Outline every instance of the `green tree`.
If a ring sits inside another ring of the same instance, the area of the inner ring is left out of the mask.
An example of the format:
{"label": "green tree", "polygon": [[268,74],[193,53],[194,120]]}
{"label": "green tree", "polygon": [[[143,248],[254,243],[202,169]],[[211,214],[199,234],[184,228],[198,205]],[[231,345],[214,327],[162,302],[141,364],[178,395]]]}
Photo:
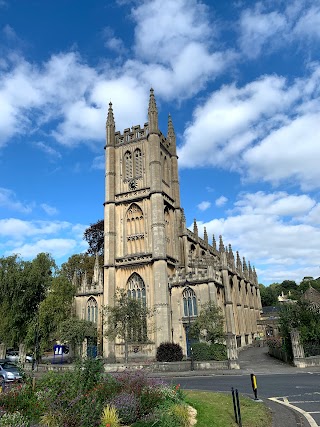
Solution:
{"label": "green tree", "polygon": [[55,341],[57,337],[59,326],[63,321],[69,318],[72,314],[72,309],[73,299],[75,295],[75,287],[68,280],[65,276],[61,275],[52,279],[52,284],[46,298],[40,303],[39,307],[38,316],[29,325],[26,341],[29,348],[33,348],[33,344],[36,336],[38,342],[40,351],[47,349],[52,347],[52,341]]}
{"label": "green tree", "polygon": [[60,323],[59,332],[59,338],[61,342],[68,343],[72,350],[73,354],[77,354],[76,353],[77,346],[80,350],[80,357],[82,354],[82,344],[85,338],[93,338],[97,336],[97,329],[95,324],[87,320],[79,319],[75,317],[72,317],[67,319]]}
{"label": "green tree", "polygon": [[259,287],[261,299],[261,303],[263,307],[270,306],[274,306],[278,304],[278,294],[277,287],[273,286],[267,286],[267,287],[262,284],[259,284]]}
{"label": "green tree", "polygon": [[195,338],[200,338],[212,344],[219,342],[223,340],[225,336],[224,329],[224,317],[222,313],[221,308],[217,306],[214,302],[210,301],[202,305],[199,315],[196,319],[191,326],[190,335]]}
{"label": "green tree", "polygon": [[128,362],[128,343],[140,343],[147,342],[148,338],[147,329],[147,319],[153,316],[154,312],[146,307],[146,305],[140,300],[135,299],[128,296],[125,290],[117,290],[114,301],[114,305],[111,305],[104,307],[106,330],[104,334],[113,340],[117,338],[123,342],[125,346],[125,361]]}
{"label": "green tree", "polygon": [[103,220],[98,220],[96,223],[90,224],[90,226],[85,230],[84,235],[84,240],[86,240],[89,246],[89,248],[87,252],[89,254],[94,254],[98,253],[99,255],[103,255],[104,249],[104,220],[102,219]]}
{"label": "green tree", "polygon": [[95,256],[90,255],[86,254],[75,254],[68,258],[67,262],[63,263],[61,267],[61,275],[63,275],[72,283],[75,274],[78,280],[78,283],[80,283],[83,276],[86,274],[89,281],[91,280],[93,273],[94,266],[95,260]]}
{"label": "green tree", "polygon": [[2,315],[0,326],[0,338],[9,346],[16,346],[25,341],[25,339],[29,325],[36,317],[39,305],[45,297],[52,280],[52,274],[56,269],[55,263],[50,254],[40,253],[33,261],[24,261],[17,255],[0,258],[0,308]]}

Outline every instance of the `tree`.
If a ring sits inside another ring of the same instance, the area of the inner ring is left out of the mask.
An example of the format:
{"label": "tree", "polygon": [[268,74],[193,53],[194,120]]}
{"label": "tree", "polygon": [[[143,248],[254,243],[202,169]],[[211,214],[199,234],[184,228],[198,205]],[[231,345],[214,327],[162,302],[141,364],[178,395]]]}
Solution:
{"label": "tree", "polygon": [[88,254],[94,254],[98,253],[99,255],[103,255],[104,251],[104,220],[102,219],[103,220],[98,220],[96,223],[90,224],[90,226],[85,230],[84,235],[84,240],[86,240],[89,245],[89,249],[87,251]]}
{"label": "tree", "polygon": [[90,255],[86,253],[85,254],[76,254],[69,257],[67,262],[63,263],[61,267],[61,274],[65,276],[71,283],[76,273],[79,283],[85,273],[89,281],[91,280],[93,273],[94,266],[95,260],[95,256]]}
{"label": "tree", "polygon": [[45,253],[40,253],[33,261],[24,261],[20,259],[18,255],[0,258],[0,308],[1,312],[0,333],[1,340],[9,346],[13,346],[17,347],[20,343],[25,342],[25,339],[29,325],[36,318],[39,305],[45,297],[52,280],[52,274],[57,269],[54,261],[50,255]]}
{"label": "tree", "polygon": [[75,294],[75,287],[69,282],[67,278],[61,275],[53,278],[51,287],[45,299],[40,304],[37,318],[29,325],[26,342],[29,347],[32,347],[34,341],[34,337],[37,336],[37,340],[39,345],[39,349],[42,350],[51,347],[51,343],[56,339],[60,324],[71,316],[73,299]]}
{"label": "tree", "polygon": [[267,287],[262,284],[259,284],[259,287],[261,299],[261,303],[263,307],[270,306],[274,306],[278,304],[278,296],[277,287],[273,286],[267,286]]}
{"label": "tree", "polygon": [[97,336],[97,331],[96,326],[92,322],[85,320],[79,319],[75,317],[70,317],[72,318],[67,319],[60,324],[59,331],[59,337],[61,342],[68,343],[71,347],[74,355],[77,347],[81,348],[80,349],[80,357],[82,354],[82,344],[85,338],[93,338]]}
{"label": "tree", "polygon": [[128,343],[142,343],[148,341],[147,332],[147,319],[153,315],[153,311],[147,308],[145,304],[140,300],[132,298],[127,295],[126,291],[122,289],[123,290],[117,290],[115,297],[114,304],[104,307],[105,321],[107,328],[104,334],[113,340],[117,338],[124,342],[125,348],[125,361],[128,362]]}
{"label": "tree", "polygon": [[224,317],[222,313],[221,308],[217,306],[214,302],[210,301],[202,305],[201,310],[199,315],[192,325],[190,333],[192,337],[197,338],[201,338],[206,341],[212,344],[219,342],[224,339],[225,334],[224,331]]}

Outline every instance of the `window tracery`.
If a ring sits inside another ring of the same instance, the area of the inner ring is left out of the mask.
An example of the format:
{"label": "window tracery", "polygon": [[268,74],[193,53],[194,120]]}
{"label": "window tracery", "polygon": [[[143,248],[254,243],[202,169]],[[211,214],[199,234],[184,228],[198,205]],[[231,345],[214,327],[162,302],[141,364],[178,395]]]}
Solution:
{"label": "window tracery", "polygon": [[183,294],[183,298],[184,316],[187,317],[196,316],[198,315],[197,302],[196,294],[195,294],[194,290],[189,287],[188,287],[184,289]]}

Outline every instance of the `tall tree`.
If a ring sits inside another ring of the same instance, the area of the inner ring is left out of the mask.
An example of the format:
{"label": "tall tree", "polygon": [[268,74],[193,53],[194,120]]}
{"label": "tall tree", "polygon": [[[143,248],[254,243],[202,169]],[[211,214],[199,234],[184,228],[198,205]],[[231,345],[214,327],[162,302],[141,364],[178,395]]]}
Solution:
{"label": "tall tree", "polygon": [[40,304],[38,314],[33,321],[29,325],[26,341],[29,348],[37,347],[41,351],[52,347],[52,342],[57,339],[59,327],[61,323],[72,316],[72,306],[75,293],[75,288],[64,275],[60,275],[52,279],[52,284],[46,297]]}
{"label": "tall tree", "polygon": [[86,274],[90,282],[93,274],[93,271],[95,260],[94,256],[82,253],[83,254],[75,254],[68,258],[67,262],[63,263],[61,267],[61,274],[65,276],[71,283],[75,274],[77,278],[79,284],[84,274]]}
{"label": "tall tree", "polygon": [[41,253],[32,261],[23,261],[16,255],[0,258],[0,310],[2,314],[0,325],[0,339],[9,346],[16,346],[25,341],[27,330],[30,324],[36,316],[39,305],[46,295],[52,279],[52,273],[54,273],[56,268],[55,262],[49,254]]}
{"label": "tall tree", "polygon": [[85,230],[84,235],[84,240],[86,240],[89,245],[89,248],[87,252],[89,254],[94,254],[98,253],[99,255],[103,255],[104,251],[104,220],[102,219],[103,220],[98,220],[96,223],[90,224],[90,226]]}
{"label": "tall tree", "polygon": [[97,328],[92,322],[85,320],[74,317],[67,319],[60,324],[59,333],[59,338],[61,342],[69,343],[74,355],[76,351],[77,346],[80,350],[80,357],[82,354],[82,344],[86,337],[87,338],[96,337],[97,333]]}
{"label": "tall tree", "polygon": [[196,319],[192,324],[190,334],[192,337],[199,338],[199,337],[212,344],[219,342],[223,339],[225,335],[224,330],[224,317],[222,313],[221,308],[217,306],[214,302],[210,301],[202,305],[199,315]]}
{"label": "tall tree", "polygon": [[115,339],[117,338],[123,342],[125,347],[125,361],[128,362],[128,345],[131,343],[144,343],[148,341],[147,319],[153,316],[154,312],[153,310],[147,308],[143,302],[128,296],[125,290],[117,290],[115,298],[114,305],[109,305],[104,308],[104,313],[105,323],[107,327],[104,334],[111,339]]}

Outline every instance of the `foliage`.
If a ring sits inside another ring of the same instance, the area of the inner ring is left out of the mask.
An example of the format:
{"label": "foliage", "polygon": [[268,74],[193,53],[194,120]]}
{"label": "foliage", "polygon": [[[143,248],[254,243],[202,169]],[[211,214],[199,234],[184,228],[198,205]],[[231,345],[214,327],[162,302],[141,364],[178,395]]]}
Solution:
{"label": "foliage", "polygon": [[181,347],[179,344],[170,342],[163,342],[165,343],[161,343],[157,349],[156,354],[156,360],[160,362],[170,362],[181,361],[183,358],[183,352]]}
{"label": "foliage", "polygon": [[155,417],[159,420],[156,426],[167,427],[189,427],[189,415],[188,406],[180,404],[175,404],[170,406],[166,408],[159,408],[156,412]]}
{"label": "foliage", "polygon": [[120,419],[117,410],[113,407],[109,405],[108,405],[104,408],[101,420],[102,426],[100,427],[120,427]]}
{"label": "foliage", "polygon": [[67,262],[63,263],[61,267],[61,275],[66,277],[70,283],[71,283],[76,276],[77,281],[80,285],[82,279],[85,274],[87,275],[87,279],[91,282],[92,278],[95,261],[95,256],[89,255],[85,253],[75,254],[68,258]]}
{"label": "foliage", "polygon": [[281,337],[276,337],[278,338],[267,338],[266,343],[269,348],[278,348],[278,349],[282,348],[283,344]]}
{"label": "foliage", "polygon": [[125,290],[121,289],[116,292],[114,303],[115,304],[104,307],[104,313],[105,323],[107,327],[104,333],[106,336],[112,339],[118,338],[125,343],[125,361],[128,362],[128,343],[137,342],[147,342],[147,319],[153,316],[153,311],[147,308],[145,304],[142,301],[129,297]]}
{"label": "foliage", "polygon": [[[2,341],[8,346],[17,347],[20,343],[25,342],[25,339],[29,325],[36,316],[39,304],[43,301],[51,284],[52,278],[52,273],[56,268],[54,261],[49,254],[40,253],[33,261],[23,261],[16,255],[0,258],[0,310],[2,314],[0,325],[0,336]],[[28,310],[24,309],[28,306]]]}
{"label": "foliage", "polygon": [[134,392],[129,393],[124,391],[115,396],[109,403],[116,409],[122,422],[126,424],[130,424],[134,422],[139,418],[140,412],[140,399],[136,396]]}
{"label": "foliage", "polygon": [[69,318],[64,321],[60,324],[59,331],[59,335],[60,341],[64,342],[69,343],[74,352],[77,346],[81,347],[80,348],[80,354],[82,350],[82,343],[86,337],[96,337],[97,332],[96,326],[91,322],[83,319],[74,318]]}
{"label": "foliage", "polygon": [[12,427],[29,427],[29,422],[27,418],[21,414],[20,413],[19,411],[14,411],[16,412],[8,413],[4,414],[0,419],[0,427],[7,427],[5,426]]}
{"label": "foliage", "polygon": [[90,226],[85,230],[84,235],[84,240],[86,240],[89,246],[89,248],[87,252],[89,254],[94,254],[98,253],[99,255],[103,255],[104,249],[104,220],[102,219],[103,220],[98,220],[96,223],[90,224]]}
{"label": "foliage", "polygon": [[64,276],[57,276],[52,279],[50,290],[44,300],[40,303],[38,315],[30,322],[27,333],[26,342],[29,348],[32,348],[36,334],[38,334],[38,338],[41,350],[51,347],[51,343],[56,340],[60,324],[64,321],[69,318],[75,293],[75,288]]}
{"label": "foliage", "polygon": [[278,293],[277,286],[271,286],[273,285],[267,286],[267,287],[262,284],[259,284],[259,286],[261,301],[262,307],[273,306],[274,306],[278,305]]}
{"label": "foliage", "polygon": [[213,360],[226,360],[227,358],[227,353],[226,346],[223,344],[217,343],[213,344],[205,343],[194,343],[192,347],[194,360],[200,361]]}
{"label": "foliage", "polygon": [[[103,412],[107,404],[114,408],[118,408],[120,416],[124,422],[146,416],[150,416],[159,408],[169,408],[174,404],[183,402],[184,396],[179,386],[166,386],[163,381],[148,377],[146,373],[142,372],[131,373],[127,372],[113,375],[103,375],[102,366],[100,361],[88,359],[76,364],[74,370],[68,370],[63,372],[53,371],[48,372],[38,379],[34,391],[31,380],[18,389],[16,395],[11,392],[0,394],[0,406],[4,413],[9,414],[18,411],[30,425],[40,425],[54,427],[60,425],[66,427],[97,427],[101,425]],[[109,423],[113,426],[110,419]]]}
{"label": "foliage", "polygon": [[200,313],[196,320],[192,323],[190,332],[190,336],[195,338],[199,338],[199,337],[208,342],[215,343],[220,341],[224,339],[224,317],[221,308],[217,306],[214,302],[210,301],[202,305]]}

